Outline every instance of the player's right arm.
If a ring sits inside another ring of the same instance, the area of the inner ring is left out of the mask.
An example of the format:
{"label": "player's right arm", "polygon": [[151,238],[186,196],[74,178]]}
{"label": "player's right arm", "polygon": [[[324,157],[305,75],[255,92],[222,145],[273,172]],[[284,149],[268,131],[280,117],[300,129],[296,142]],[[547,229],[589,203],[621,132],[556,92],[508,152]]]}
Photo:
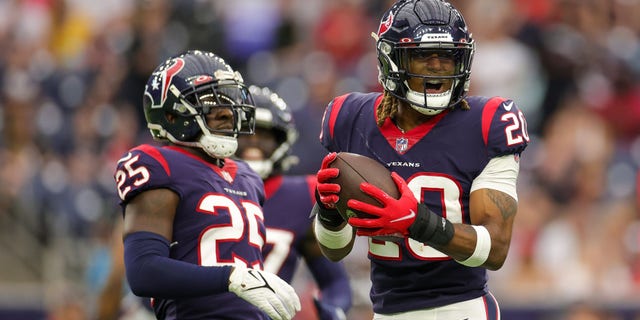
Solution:
{"label": "player's right arm", "polygon": [[165,188],[157,188],[141,192],[126,203],[123,232],[124,246],[124,255],[127,279],[133,293],[139,296],[162,298],[169,298],[192,297],[219,293],[227,291],[228,281],[231,271],[231,267],[226,266],[211,268],[203,267],[170,258],[170,239],[172,239],[172,225],[179,199],[177,193]]}
{"label": "player's right arm", "polygon": [[351,252],[355,241],[355,231],[342,217],[335,208],[339,198],[340,185],[333,183],[329,183],[330,179],[337,177],[339,173],[339,169],[335,168],[329,168],[329,164],[336,159],[337,154],[334,152],[329,154],[323,159],[321,167],[316,176],[317,181],[316,192],[317,201],[312,210],[312,217],[315,216],[314,223],[314,229],[315,235],[323,255],[334,262],[342,259]]}
{"label": "player's right arm", "polygon": [[336,226],[326,225],[319,219],[320,213],[320,205],[316,204],[312,212],[316,217],[314,221],[314,232],[322,253],[326,257],[332,261],[336,262],[341,260],[349,254],[353,248],[355,237],[355,230],[345,221]]}
{"label": "player's right arm", "polygon": [[125,239],[127,235],[139,232],[150,232],[158,235],[162,237],[167,241],[172,238],[173,228],[173,221],[178,204],[179,198],[177,194],[169,189],[160,188],[158,189],[152,189],[141,193],[132,199],[127,205],[125,211],[123,234]]}
{"label": "player's right arm", "polygon": [[172,225],[180,197],[175,191],[168,161],[157,148],[148,145],[144,145],[132,150],[119,160],[114,174],[124,213],[123,238],[125,271],[131,289],[134,294],[145,297],[166,298],[192,297],[224,292],[227,290],[229,276],[232,270],[230,266],[207,268],[170,258],[170,243],[173,231]]}

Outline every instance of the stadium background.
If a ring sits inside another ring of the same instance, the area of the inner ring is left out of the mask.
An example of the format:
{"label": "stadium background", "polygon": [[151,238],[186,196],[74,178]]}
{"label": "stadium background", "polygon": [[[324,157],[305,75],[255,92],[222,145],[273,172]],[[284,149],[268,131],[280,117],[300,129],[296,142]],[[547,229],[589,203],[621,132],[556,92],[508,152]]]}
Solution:
{"label": "stadium background", "polygon": [[[301,136],[293,151],[301,160],[291,173],[315,173],[324,154],[317,141],[322,110],[331,97],[347,92],[377,89],[374,44],[369,34],[377,29],[378,18],[391,2],[380,0],[175,0],[100,0],[0,0],[0,291],[0,319],[91,319],[98,293],[110,264],[109,245],[112,224],[119,216],[112,172],[119,156],[133,144],[150,141],[140,108],[141,94],[148,75],[161,60],[190,47],[217,52],[243,73],[248,83],[270,86],[291,104]],[[472,94],[512,97],[526,114],[532,142],[523,155],[519,187],[520,206],[509,257],[502,270],[490,273],[490,287],[501,303],[504,319],[640,319],[640,218],[638,214],[637,173],[640,162],[640,0],[458,0],[453,2],[464,14],[477,43],[471,86]],[[348,319],[370,319],[368,267],[364,245],[361,240],[346,262],[353,282],[355,303]],[[315,290],[308,274],[300,273],[295,284],[301,293]]]}

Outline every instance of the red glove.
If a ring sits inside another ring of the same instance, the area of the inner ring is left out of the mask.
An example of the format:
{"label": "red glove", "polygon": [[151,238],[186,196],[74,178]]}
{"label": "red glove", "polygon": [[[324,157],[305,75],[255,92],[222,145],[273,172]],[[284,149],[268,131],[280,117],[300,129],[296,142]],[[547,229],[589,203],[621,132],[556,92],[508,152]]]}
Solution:
{"label": "red glove", "polygon": [[335,209],[339,198],[338,194],[340,191],[340,185],[333,183],[326,183],[331,179],[336,178],[339,174],[339,169],[335,168],[329,168],[329,164],[337,158],[337,152],[332,152],[325,156],[322,162],[321,167],[316,176],[317,182],[317,190],[320,202],[328,209]]}
{"label": "red glove", "polygon": [[352,199],[347,202],[347,207],[376,217],[373,218],[359,218],[353,217],[348,220],[349,224],[357,228],[357,235],[364,236],[383,236],[388,235],[405,237],[409,235],[408,229],[415,221],[418,210],[418,204],[416,199],[403,178],[396,173],[392,171],[391,176],[400,192],[400,199],[395,199],[377,187],[369,183],[363,182],[360,187],[362,191],[380,202],[382,207],[365,203],[357,200]]}

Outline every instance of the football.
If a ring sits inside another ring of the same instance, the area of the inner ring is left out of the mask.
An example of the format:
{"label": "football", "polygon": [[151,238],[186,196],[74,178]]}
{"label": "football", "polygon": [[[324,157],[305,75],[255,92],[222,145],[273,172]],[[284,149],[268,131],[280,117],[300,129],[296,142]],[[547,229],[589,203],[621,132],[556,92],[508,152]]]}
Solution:
{"label": "football", "polygon": [[368,157],[354,153],[340,152],[330,166],[339,169],[339,175],[330,181],[341,186],[341,190],[338,195],[339,199],[336,205],[336,209],[346,221],[350,217],[356,216],[364,218],[370,216],[365,213],[359,212],[347,208],[347,200],[353,199],[379,206],[381,205],[378,201],[361,191],[359,186],[363,182],[367,182],[376,186],[397,200],[399,197],[399,192],[391,176],[391,172],[379,162]]}

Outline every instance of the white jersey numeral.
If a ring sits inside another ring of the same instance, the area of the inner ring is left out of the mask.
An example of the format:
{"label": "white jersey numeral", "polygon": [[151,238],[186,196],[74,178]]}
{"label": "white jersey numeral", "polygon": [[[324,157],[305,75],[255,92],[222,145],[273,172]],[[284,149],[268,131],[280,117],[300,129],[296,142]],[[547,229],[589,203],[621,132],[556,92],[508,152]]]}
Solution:
{"label": "white jersey numeral", "polygon": [[[462,189],[455,180],[445,175],[432,173],[422,173],[407,180],[408,185],[416,198],[422,202],[424,193],[431,192],[439,193],[442,205],[442,215],[453,223],[462,223],[463,207],[461,201]],[[401,255],[400,245],[394,242],[375,240],[369,237],[369,251],[371,255],[386,259],[400,259]],[[427,245],[411,239],[407,239],[407,247],[414,257],[425,260],[436,260],[449,259],[448,256],[433,248]]]}

